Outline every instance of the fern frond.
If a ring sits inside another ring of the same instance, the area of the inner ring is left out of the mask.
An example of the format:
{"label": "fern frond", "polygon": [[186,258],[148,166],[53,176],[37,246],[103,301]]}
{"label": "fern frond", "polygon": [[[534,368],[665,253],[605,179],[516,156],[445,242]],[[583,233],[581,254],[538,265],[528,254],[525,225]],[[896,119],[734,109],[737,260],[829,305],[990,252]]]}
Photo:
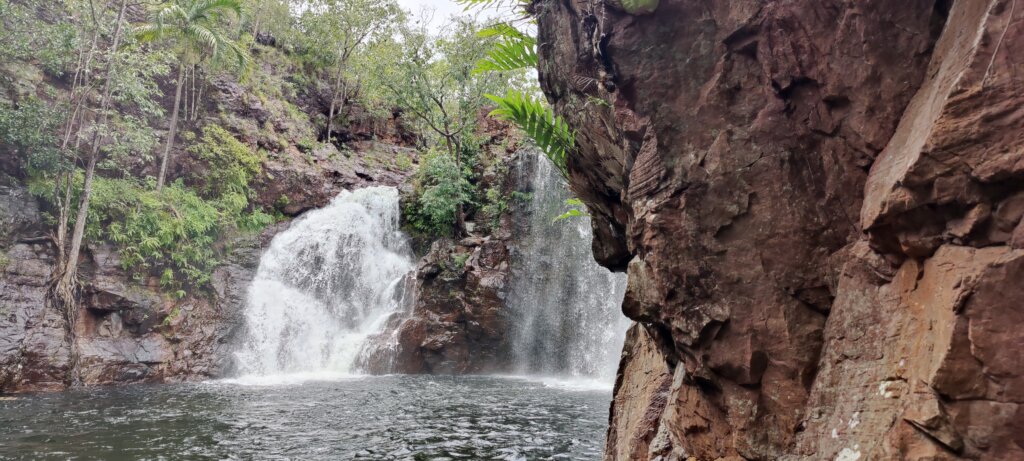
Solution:
{"label": "fern frond", "polygon": [[498,106],[489,114],[491,116],[514,123],[530,137],[541,151],[553,162],[563,176],[567,176],[567,155],[574,147],[574,135],[569,128],[567,123],[560,117],[556,116],[551,108],[538,99],[520,92],[510,91],[503,97],[488,94],[484,95]]}
{"label": "fern frond", "polygon": [[535,68],[539,62],[536,50],[536,40],[527,37],[519,40],[511,40],[507,39],[497,43],[488,51],[487,57],[477,62],[473,72],[476,73],[509,71],[527,68]]}
{"label": "fern frond", "polygon": [[509,71],[527,68],[535,68],[538,62],[537,47],[537,40],[507,23],[498,23],[480,31],[476,34],[482,38],[490,38],[497,37],[498,39],[488,52],[486,57],[477,62],[474,73],[482,73],[494,71]]}
{"label": "fern frond", "polygon": [[505,22],[500,22],[484,28],[477,32],[477,36],[481,38],[502,37],[516,39],[527,38],[528,36],[510,24]]}

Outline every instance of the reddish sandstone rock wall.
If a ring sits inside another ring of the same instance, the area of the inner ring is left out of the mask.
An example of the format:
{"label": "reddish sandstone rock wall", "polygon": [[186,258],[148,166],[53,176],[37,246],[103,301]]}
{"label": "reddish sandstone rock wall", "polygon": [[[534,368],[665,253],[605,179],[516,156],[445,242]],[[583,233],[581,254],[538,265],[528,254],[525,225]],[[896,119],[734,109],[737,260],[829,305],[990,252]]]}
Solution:
{"label": "reddish sandstone rock wall", "polygon": [[603,264],[630,273],[624,313],[642,323],[631,331],[616,388],[606,459],[1014,459],[1024,457],[1024,412],[1021,408],[1024,361],[1011,352],[1024,347],[1019,321],[1024,314],[1024,198],[1024,7],[1013,0],[815,0],[743,1],[662,0],[652,14],[632,15],[613,2],[594,0],[546,0],[532,5],[539,21],[542,85],[550,100],[578,131],[579,152],[570,159],[571,184],[594,213],[595,255]]}

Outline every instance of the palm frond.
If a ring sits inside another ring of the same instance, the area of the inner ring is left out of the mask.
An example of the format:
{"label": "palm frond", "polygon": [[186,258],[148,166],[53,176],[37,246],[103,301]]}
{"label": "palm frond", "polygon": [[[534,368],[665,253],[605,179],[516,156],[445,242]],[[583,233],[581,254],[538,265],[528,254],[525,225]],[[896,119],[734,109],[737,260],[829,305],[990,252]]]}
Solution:
{"label": "palm frond", "polygon": [[189,13],[179,5],[171,3],[166,5],[156,12],[154,16],[154,23],[160,28],[173,23],[183,23],[188,21]]}
{"label": "palm frond", "polygon": [[142,24],[134,28],[133,32],[136,38],[141,41],[146,42],[155,40],[161,36],[163,31],[159,25],[151,23],[146,24]]}
{"label": "palm frond", "polygon": [[541,101],[531,96],[515,91],[510,91],[503,97],[488,94],[484,95],[498,106],[491,112],[490,116],[511,122],[520,128],[555,165],[563,176],[567,176],[567,161],[568,153],[574,149],[575,143],[574,135],[564,120],[554,114],[553,110]]}
{"label": "palm frond", "polygon": [[474,73],[480,73],[496,71],[509,71],[527,68],[534,68],[538,65],[537,44],[536,39],[521,32],[514,27],[506,23],[500,23],[479,31],[478,36],[483,38],[498,37],[498,39],[488,52],[486,57],[478,61],[474,69]]}
{"label": "palm frond", "polygon": [[189,16],[195,20],[219,20],[223,13],[228,12],[232,12],[238,16],[242,16],[242,2],[238,0],[197,0],[189,9]]}
{"label": "palm frond", "polygon": [[183,35],[188,38],[200,48],[205,48],[211,51],[211,56],[217,56],[219,53],[219,48],[222,41],[221,37],[210,29],[202,25],[193,23],[186,26],[183,30]]}

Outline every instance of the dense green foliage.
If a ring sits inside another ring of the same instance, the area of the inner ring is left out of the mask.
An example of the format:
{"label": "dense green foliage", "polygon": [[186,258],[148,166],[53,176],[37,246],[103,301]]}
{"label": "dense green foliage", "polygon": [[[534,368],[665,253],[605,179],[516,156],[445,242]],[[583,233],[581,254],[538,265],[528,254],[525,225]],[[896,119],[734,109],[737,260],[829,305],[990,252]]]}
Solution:
{"label": "dense green foliage", "polygon": [[30,98],[17,106],[0,103],[0,140],[10,148],[16,151],[28,171],[43,173],[59,171],[69,167],[56,147],[55,134],[59,128],[60,119],[59,112],[36,98]]}
{"label": "dense green foliage", "polygon": [[466,174],[447,152],[434,150],[428,153],[421,159],[421,165],[416,176],[416,195],[414,201],[405,208],[406,220],[411,223],[415,230],[433,236],[445,236],[453,233],[457,218],[456,214],[459,206],[471,203],[473,187],[466,178]]}
{"label": "dense green foliage", "polygon": [[77,50],[84,45],[73,24],[62,22],[55,23],[40,21],[37,17],[33,2],[9,0],[0,0],[0,38],[0,63],[10,63],[14,60],[22,60],[33,59],[38,61],[44,71],[56,76],[63,75],[69,66],[76,58]]}
{"label": "dense green foliage", "polygon": [[229,200],[235,204],[234,208],[244,208],[248,203],[250,191],[249,184],[262,170],[262,158],[258,153],[239,141],[223,128],[215,125],[209,125],[203,128],[203,136],[198,142],[189,147],[189,151],[208,166],[202,179],[202,191],[204,196],[213,198],[219,197],[223,200]]}
{"label": "dense green foliage", "polygon": [[132,180],[99,178],[95,185],[91,217],[87,230],[87,236],[92,239],[111,242],[118,248],[123,268],[132,269],[139,276],[149,273],[151,269],[161,269],[160,282],[166,287],[177,287],[179,279],[200,285],[207,281],[216,262],[213,244],[222,230],[223,216],[221,211],[181,183],[175,183],[159,192]]}
{"label": "dense green foliage", "polygon": [[[99,178],[95,180],[86,235],[91,241],[112,243],[119,252],[122,266],[140,277],[154,273],[159,274],[162,286],[181,295],[184,285],[201,286],[208,282],[212,271],[219,262],[215,243],[221,238],[235,232],[261,229],[275,220],[260,209],[251,210],[248,198],[250,181],[260,170],[260,157],[219,127],[210,126],[205,129],[203,138],[191,148],[197,159],[204,161],[206,168],[204,179],[198,190],[178,181],[159,191],[154,190],[151,182],[117,178]],[[55,199],[50,183],[41,179],[33,183],[32,192],[51,202]],[[81,177],[76,180],[76,192],[81,188]]]}
{"label": "dense green foliage", "polygon": [[141,275],[157,268],[161,271],[161,284],[170,287],[180,286],[181,279],[197,286],[206,283],[218,261],[214,246],[217,239],[234,230],[257,230],[273,222],[273,217],[260,210],[249,211],[250,182],[261,170],[261,157],[220,127],[206,126],[201,139],[189,148],[195,157],[205,163],[206,169],[198,191],[177,182],[159,192],[131,179],[104,179],[97,182],[95,190],[94,209],[88,230],[90,238],[109,241],[118,247],[123,265]]}

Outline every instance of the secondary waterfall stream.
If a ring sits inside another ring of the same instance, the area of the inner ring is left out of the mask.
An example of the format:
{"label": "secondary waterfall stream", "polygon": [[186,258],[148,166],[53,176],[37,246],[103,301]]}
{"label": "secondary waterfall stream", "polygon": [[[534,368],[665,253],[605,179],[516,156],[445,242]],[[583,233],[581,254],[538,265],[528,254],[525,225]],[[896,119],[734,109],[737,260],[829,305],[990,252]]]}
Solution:
{"label": "secondary waterfall stream", "polygon": [[564,181],[550,161],[538,154],[520,156],[519,164],[520,183],[528,186],[531,193],[526,220],[520,223],[521,236],[514,255],[515,277],[510,291],[509,306],[513,312],[512,335],[514,362],[518,373],[553,375],[598,379],[609,383],[613,381],[623,341],[629,322],[620,309],[625,291],[626,275],[613,273],[598,264],[592,256],[591,244],[592,236],[590,218],[580,217],[554,221],[566,208],[565,201],[571,197]]}
{"label": "secondary waterfall stream", "polygon": [[245,318],[247,331],[245,341],[237,355],[239,369],[242,374],[263,376],[293,373],[353,373],[353,364],[365,337],[379,329],[383,319],[401,304],[399,282],[414,266],[408,239],[399,229],[398,190],[387,187],[372,187],[349,192],[343,192],[326,207],[306,213],[288,229],[276,236],[262,257],[256,276],[249,288]]}

